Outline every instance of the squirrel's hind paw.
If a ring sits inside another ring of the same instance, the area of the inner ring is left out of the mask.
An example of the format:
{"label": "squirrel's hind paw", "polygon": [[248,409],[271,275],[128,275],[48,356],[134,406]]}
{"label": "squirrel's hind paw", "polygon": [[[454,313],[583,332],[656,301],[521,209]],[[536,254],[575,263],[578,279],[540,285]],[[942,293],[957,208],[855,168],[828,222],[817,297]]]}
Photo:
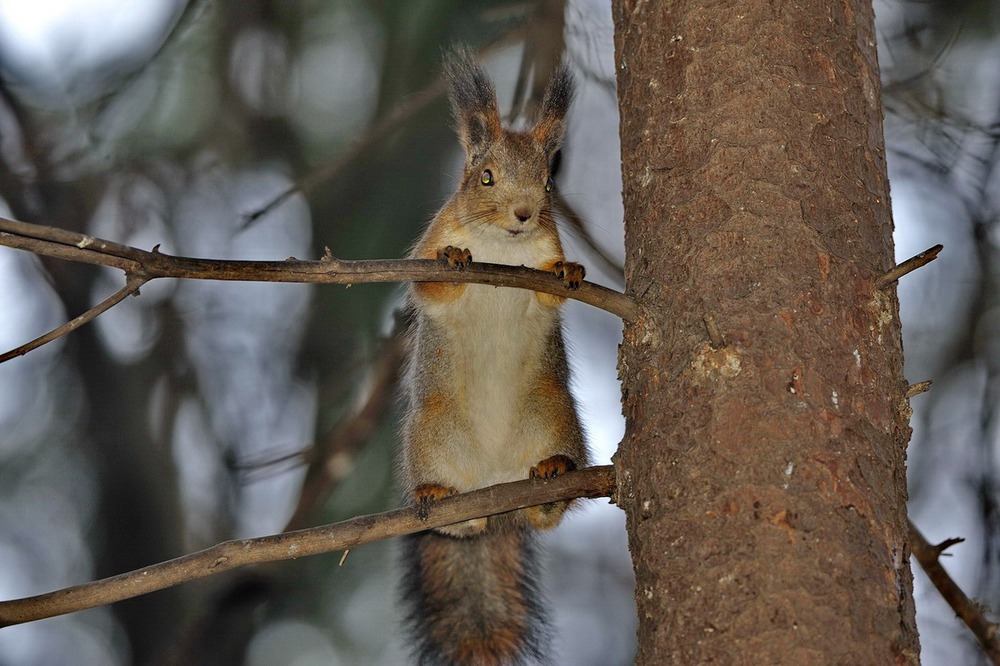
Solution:
{"label": "squirrel's hind paw", "polygon": [[[413,499],[417,507],[417,517],[421,520],[427,520],[431,514],[431,506],[436,502],[458,494],[458,490],[451,486],[443,486],[439,483],[422,483],[413,490]],[[486,518],[474,518],[461,523],[434,528],[434,531],[453,537],[466,537],[478,534],[486,529]]]}
{"label": "squirrel's hind paw", "polygon": [[421,520],[425,520],[429,517],[431,503],[435,502],[455,494],[459,491],[453,487],[434,483],[419,484],[414,490],[413,494],[418,516]]}
{"label": "squirrel's hind paw", "polygon": [[[572,502],[562,501],[526,508],[524,513],[530,525],[538,529],[547,530],[556,527],[560,522],[563,515]],[[559,454],[545,459],[529,470],[529,478],[551,479],[578,468],[573,458]]]}
{"label": "squirrel's hind paw", "polygon": [[446,262],[449,268],[458,269],[460,270],[472,262],[472,256],[469,249],[462,249],[449,245],[437,251],[437,260]]}
{"label": "squirrel's hind paw", "polygon": [[581,264],[575,262],[557,261],[553,266],[553,271],[557,277],[563,281],[566,288],[572,290],[578,289],[581,285],[586,273],[585,267]]}
{"label": "squirrel's hind paw", "polygon": [[[418,516],[423,522],[430,516],[430,510],[433,503],[450,496],[458,493],[457,488],[434,483],[425,483],[417,486],[413,492]],[[435,528],[435,532],[458,538],[473,536],[482,532],[487,528],[487,518],[476,518],[456,524]]]}

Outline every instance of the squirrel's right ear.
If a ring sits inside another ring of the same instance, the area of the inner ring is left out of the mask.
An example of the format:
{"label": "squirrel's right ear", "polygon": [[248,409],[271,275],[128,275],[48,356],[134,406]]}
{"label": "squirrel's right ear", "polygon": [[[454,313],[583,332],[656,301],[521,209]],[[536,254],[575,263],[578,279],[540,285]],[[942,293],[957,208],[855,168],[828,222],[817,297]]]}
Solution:
{"label": "squirrel's right ear", "polygon": [[562,65],[555,72],[547,87],[542,104],[539,118],[533,131],[535,139],[542,145],[546,155],[551,159],[562,144],[566,128],[566,116],[574,94],[574,80],[567,66]]}
{"label": "squirrel's right ear", "polygon": [[495,89],[491,81],[467,49],[459,47],[446,54],[444,62],[444,72],[450,86],[450,97],[458,129],[459,138],[471,162],[486,152],[491,144],[501,135],[502,127],[497,105]]}

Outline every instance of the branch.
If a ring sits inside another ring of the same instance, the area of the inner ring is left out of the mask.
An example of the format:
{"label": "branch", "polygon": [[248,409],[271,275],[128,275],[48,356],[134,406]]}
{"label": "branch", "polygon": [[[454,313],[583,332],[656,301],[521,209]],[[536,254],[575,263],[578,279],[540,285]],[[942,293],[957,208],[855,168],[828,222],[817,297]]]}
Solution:
{"label": "branch", "polygon": [[612,466],[599,466],[571,472],[551,480],[531,479],[497,485],[447,498],[433,504],[429,517],[422,522],[412,506],[378,514],[358,517],[335,524],[251,539],[227,541],[207,549],[145,568],[96,581],[22,599],[0,602],[0,627],[38,620],[120,601],[252,564],[285,560],[353,548],[363,544],[473,519],[566,499],[614,496],[615,474]]}
{"label": "branch", "polygon": [[921,253],[897,265],[885,273],[876,281],[875,286],[878,289],[882,289],[895,282],[905,275],[929,263],[935,259],[943,248],[943,245],[938,244]]}
{"label": "branch", "polygon": [[933,547],[915,526],[909,521],[909,533],[911,549],[924,571],[946,601],[973,633],[992,662],[1000,666],[1000,641],[998,641],[998,625],[990,622],[986,619],[981,608],[962,591],[941,565],[939,559],[942,552],[957,543],[961,543],[965,539],[949,539]]}
{"label": "branch", "polygon": [[[576,290],[570,291],[551,273],[528,268],[475,262],[458,271],[446,267],[442,262],[424,259],[370,260],[343,260],[335,258],[328,251],[322,260],[306,261],[290,258],[284,261],[249,261],[204,259],[166,255],[157,250],[147,251],[66,230],[21,222],[0,217],[0,245],[66,260],[117,268],[125,271],[129,282],[143,283],[158,278],[171,278],[329,284],[353,284],[378,282],[433,281],[486,284],[496,286],[523,288],[578,300],[610,312],[630,322],[637,318],[637,306],[631,298],[622,293],[586,281]],[[88,322],[100,313],[92,310],[80,316]],[[59,337],[49,334],[46,341]],[[60,335],[75,327],[64,329]]]}
{"label": "branch", "polygon": [[144,278],[128,276],[125,286],[97,305],[63,325],[31,341],[12,350],[0,355],[0,363],[19,357],[84,325],[123,300],[129,295],[138,294],[140,287],[148,281]]}

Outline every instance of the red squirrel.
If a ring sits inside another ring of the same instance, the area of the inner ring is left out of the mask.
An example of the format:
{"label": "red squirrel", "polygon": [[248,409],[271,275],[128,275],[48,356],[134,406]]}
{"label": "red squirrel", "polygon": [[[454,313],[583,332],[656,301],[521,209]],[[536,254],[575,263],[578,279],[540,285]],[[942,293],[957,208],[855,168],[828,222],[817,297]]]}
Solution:
{"label": "red squirrel", "polygon": [[[529,477],[551,478],[588,464],[588,454],[575,403],[568,386],[569,375],[559,313],[564,298],[528,290],[473,284],[414,282],[408,296],[416,317],[405,390],[409,403],[402,434],[401,481],[405,494],[425,513],[444,496]],[[565,261],[552,209],[552,161],[563,140],[574,83],[568,69],[561,67],[550,81],[534,127],[522,133],[502,127],[494,85],[468,52],[459,48],[446,58],[445,71],[465,164],[459,189],[437,214],[415,246],[410,257],[438,259],[459,270],[472,261],[528,266],[554,272],[570,290],[579,287],[584,275],[583,266]],[[560,521],[570,502],[559,502],[505,515],[477,519],[407,537],[404,556],[408,570],[403,582],[419,664],[514,664],[529,659],[548,661],[547,621],[538,596],[533,530],[554,528]]]}

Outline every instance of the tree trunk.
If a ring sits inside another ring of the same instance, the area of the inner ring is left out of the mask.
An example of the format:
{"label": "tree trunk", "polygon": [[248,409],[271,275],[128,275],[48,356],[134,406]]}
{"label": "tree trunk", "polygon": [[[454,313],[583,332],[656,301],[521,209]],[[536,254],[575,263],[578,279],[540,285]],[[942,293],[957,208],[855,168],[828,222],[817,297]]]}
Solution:
{"label": "tree trunk", "polygon": [[772,3],[645,2],[618,0],[614,3],[626,228],[626,289],[641,303],[641,320],[626,329],[620,361],[628,433],[619,453],[619,502],[627,513],[639,616],[639,663],[916,663],[918,655],[906,534],[905,448],[909,433],[897,302],[893,287],[880,291],[872,283],[892,265],[893,252],[871,1]]}

